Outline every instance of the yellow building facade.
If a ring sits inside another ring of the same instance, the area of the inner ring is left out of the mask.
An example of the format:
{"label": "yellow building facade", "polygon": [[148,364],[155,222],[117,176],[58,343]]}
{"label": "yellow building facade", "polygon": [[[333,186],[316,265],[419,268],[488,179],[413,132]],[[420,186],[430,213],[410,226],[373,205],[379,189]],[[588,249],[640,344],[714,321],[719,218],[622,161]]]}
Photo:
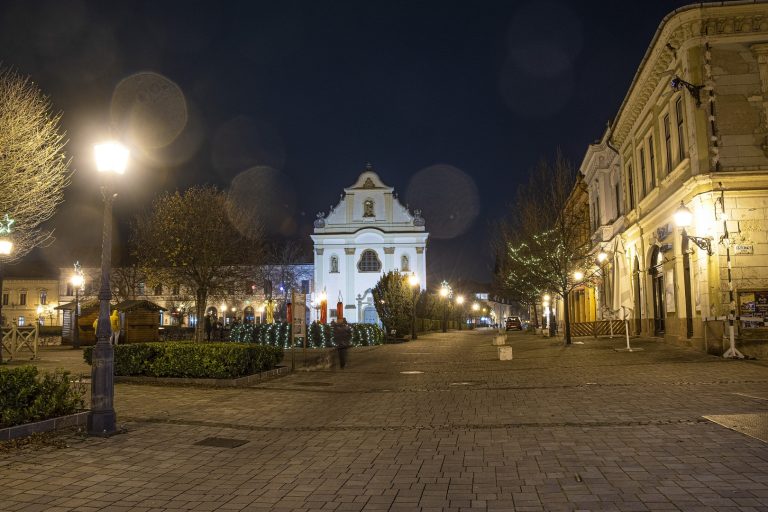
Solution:
{"label": "yellow building facade", "polygon": [[[768,3],[695,4],[675,11],[662,20],[614,120],[599,142],[589,146],[581,167],[588,190],[595,251],[607,251],[610,257],[605,267],[606,287],[596,311],[614,318],[624,315],[630,318],[631,332],[718,353],[723,350],[723,327],[732,308],[738,313],[737,327],[740,338],[758,337],[768,313],[768,86]],[[693,222],[684,231],[673,218],[682,205],[693,213]]]}
{"label": "yellow building facade", "polygon": [[3,280],[2,303],[2,326],[13,324],[20,326],[37,324],[44,325],[60,325],[61,313],[55,309],[59,304],[59,296],[58,283],[57,279],[32,278],[7,278]]}

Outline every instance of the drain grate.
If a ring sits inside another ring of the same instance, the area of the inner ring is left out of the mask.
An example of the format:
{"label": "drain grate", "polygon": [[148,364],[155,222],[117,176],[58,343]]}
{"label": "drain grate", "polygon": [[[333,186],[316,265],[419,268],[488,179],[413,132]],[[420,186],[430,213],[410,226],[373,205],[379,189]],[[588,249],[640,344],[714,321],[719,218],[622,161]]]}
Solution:
{"label": "drain grate", "polygon": [[302,382],[298,382],[294,383],[295,385],[304,386],[332,386],[333,384],[328,382],[314,381],[300,381]]}
{"label": "drain grate", "polygon": [[768,443],[768,413],[756,413],[754,414],[713,415],[703,417],[706,419],[724,427]]}
{"label": "drain grate", "polygon": [[250,442],[246,440],[225,438],[215,437],[209,437],[193,444],[200,446],[205,446],[221,448],[235,448]]}

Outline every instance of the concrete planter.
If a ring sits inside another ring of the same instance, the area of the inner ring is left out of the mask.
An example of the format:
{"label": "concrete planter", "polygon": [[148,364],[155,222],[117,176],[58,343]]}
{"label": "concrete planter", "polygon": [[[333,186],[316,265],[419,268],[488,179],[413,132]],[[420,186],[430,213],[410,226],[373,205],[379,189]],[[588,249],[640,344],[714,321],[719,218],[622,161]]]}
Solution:
{"label": "concrete planter", "polygon": [[498,348],[498,352],[499,360],[512,360],[513,358],[513,350],[511,346],[504,346]]}
{"label": "concrete planter", "polygon": [[113,380],[117,383],[136,383],[151,384],[174,385],[194,385],[214,387],[245,387],[288,374],[291,371],[289,366],[282,366],[260,373],[233,379],[182,378],[164,377],[132,376],[115,376]]}
{"label": "concrete planter", "polygon": [[493,338],[493,342],[492,342],[494,346],[502,346],[506,344],[506,335],[498,335]]}
{"label": "concrete planter", "polygon": [[88,411],[78,413],[37,422],[24,424],[6,428],[0,430],[0,441],[7,441],[13,439],[29,436],[33,434],[58,430],[75,426],[85,426],[87,422]]}

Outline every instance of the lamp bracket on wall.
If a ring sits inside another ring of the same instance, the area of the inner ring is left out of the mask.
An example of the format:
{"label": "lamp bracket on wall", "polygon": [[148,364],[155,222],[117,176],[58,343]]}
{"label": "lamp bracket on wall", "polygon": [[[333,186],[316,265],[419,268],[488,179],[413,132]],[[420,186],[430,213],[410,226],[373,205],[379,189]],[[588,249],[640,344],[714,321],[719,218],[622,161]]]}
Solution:
{"label": "lamp bracket on wall", "polygon": [[670,84],[673,90],[678,91],[682,89],[682,88],[686,88],[696,101],[696,106],[699,107],[701,106],[700,90],[705,86],[701,85],[695,85],[689,82],[688,82],[676,75],[672,79]]}

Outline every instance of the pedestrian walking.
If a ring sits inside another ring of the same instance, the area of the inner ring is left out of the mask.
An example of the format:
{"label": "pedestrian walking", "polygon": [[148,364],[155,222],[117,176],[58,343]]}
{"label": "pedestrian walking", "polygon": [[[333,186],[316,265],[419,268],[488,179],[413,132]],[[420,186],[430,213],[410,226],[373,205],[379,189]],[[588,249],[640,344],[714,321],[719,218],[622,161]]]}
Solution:
{"label": "pedestrian walking", "polygon": [[210,314],[205,315],[205,321],[204,326],[206,334],[206,338],[209,343],[211,340],[211,335],[213,328],[213,324],[212,319]]}
{"label": "pedestrian walking", "polygon": [[338,350],[339,356],[339,364],[341,369],[344,369],[347,363],[348,357],[348,350],[351,345],[352,335],[352,330],[344,317],[339,322],[332,322],[333,334]]}

